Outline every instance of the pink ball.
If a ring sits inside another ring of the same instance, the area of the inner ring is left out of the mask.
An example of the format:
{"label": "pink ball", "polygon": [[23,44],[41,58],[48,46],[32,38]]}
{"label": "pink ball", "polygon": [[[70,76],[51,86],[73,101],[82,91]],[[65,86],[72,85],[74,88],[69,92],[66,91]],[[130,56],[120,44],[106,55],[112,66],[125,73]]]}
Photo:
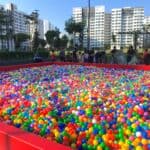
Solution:
{"label": "pink ball", "polygon": [[135,140],[134,139],[134,136],[130,136],[129,139],[131,141]]}

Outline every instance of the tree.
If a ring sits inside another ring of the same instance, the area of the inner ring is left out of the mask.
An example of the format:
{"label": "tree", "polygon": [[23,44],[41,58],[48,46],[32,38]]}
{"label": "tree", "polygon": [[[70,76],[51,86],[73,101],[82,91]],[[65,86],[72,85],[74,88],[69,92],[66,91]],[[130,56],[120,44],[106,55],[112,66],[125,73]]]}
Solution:
{"label": "tree", "polygon": [[43,49],[44,47],[45,49],[46,44],[46,40],[42,39],[39,39],[39,42]]}
{"label": "tree", "polygon": [[74,48],[76,43],[75,42],[76,33],[79,33],[79,39],[80,45],[83,45],[83,36],[84,26],[85,26],[84,22],[78,22],[78,23],[73,20],[73,18],[68,19],[65,23],[65,29],[69,34],[73,35],[74,43],[73,41],[74,45]]}
{"label": "tree", "polygon": [[22,43],[28,40],[29,38],[30,40],[30,36],[28,34],[22,33],[18,33],[14,35],[15,45],[16,48],[20,48]]}
{"label": "tree", "polygon": [[85,22],[83,21],[84,22],[80,22],[76,25],[78,26],[79,38],[80,47],[83,48],[83,42],[84,34]]}
{"label": "tree", "polygon": [[55,40],[57,39],[58,40],[60,32],[59,29],[54,29],[56,30],[50,30],[46,32],[48,33],[45,34],[47,42],[50,46],[52,48],[54,48],[54,41],[57,42]]}
{"label": "tree", "polygon": [[63,35],[61,39],[61,47],[66,48],[69,40],[67,36],[68,35]]}
{"label": "tree", "polygon": [[74,45],[73,44],[73,39],[70,39],[69,42],[69,48],[72,49]]}
{"label": "tree", "polygon": [[112,34],[112,41],[115,46],[116,43],[116,35]]}
{"label": "tree", "polygon": [[37,51],[37,50],[39,46],[39,34],[36,28],[36,32],[35,30],[32,43],[32,49],[33,51]]}
{"label": "tree", "polygon": [[104,44],[104,49],[107,50],[111,48],[110,44]]}
{"label": "tree", "polygon": [[54,41],[54,43],[53,47],[57,49],[61,48],[61,40],[58,36]]}

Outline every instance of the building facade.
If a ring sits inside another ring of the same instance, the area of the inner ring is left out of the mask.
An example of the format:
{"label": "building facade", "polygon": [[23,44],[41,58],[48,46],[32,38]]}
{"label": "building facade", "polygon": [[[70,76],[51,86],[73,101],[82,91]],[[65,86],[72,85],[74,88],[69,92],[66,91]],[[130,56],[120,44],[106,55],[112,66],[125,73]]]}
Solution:
{"label": "building facade", "polygon": [[[134,38],[133,34],[130,34],[130,32],[138,31],[142,31],[143,30],[144,12],[144,8],[136,8],[126,7],[128,8],[124,8],[112,9],[111,20],[111,37],[113,37],[116,39],[114,41],[113,38],[111,38],[111,47],[115,46],[119,49],[122,47],[127,47],[131,45],[134,45]],[[141,36],[138,39],[138,46],[141,47],[142,47],[143,43],[143,35],[139,35]]]}
{"label": "building facade", "polygon": [[[105,12],[105,7],[103,6],[97,6],[95,7],[91,7],[90,10],[90,48],[105,48],[103,47],[107,44],[110,44],[110,27],[111,15]],[[86,49],[87,48],[88,36],[88,13],[89,9],[87,8],[83,8],[79,7],[77,8],[73,8],[73,18],[75,21],[76,22],[82,22],[82,20],[85,24],[83,36],[83,45]],[[77,34],[75,38],[75,43],[77,43],[78,45],[79,39],[79,35]]]}
{"label": "building facade", "polygon": [[[8,11],[11,12],[12,16],[12,21],[13,19],[12,23],[14,34],[14,35],[19,33],[23,33],[29,35],[30,35],[30,33],[28,21],[26,17],[27,14],[19,10],[18,9],[16,5],[11,3],[7,3],[9,4],[6,4],[5,8],[7,12]],[[30,40],[26,40],[28,41],[21,43],[21,46],[23,50],[28,50],[30,47]]]}
{"label": "building facade", "polygon": [[47,31],[51,30],[55,30],[55,27],[48,21],[50,20],[45,20],[43,21],[44,27],[44,39],[46,39],[45,35],[47,32]]}
{"label": "building facade", "polygon": [[[147,32],[145,33],[149,32],[150,33],[150,16],[145,16],[144,19],[144,32]],[[146,48],[150,48],[150,34],[145,34],[144,33],[143,43],[143,47]]]}
{"label": "building facade", "polygon": [[46,39],[45,34],[48,33],[46,32],[50,30],[50,26],[51,26],[49,21],[47,20],[45,20],[43,21],[44,25],[44,39]]}
{"label": "building facade", "polygon": [[5,9],[4,6],[0,5],[0,13],[1,17],[0,22],[0,50],[5,50],[14,51],[14,41],[13,37],[14,31],[12,22],[13,22],[12,16],[13,16],[11,12],[11,11]]}
{"label": "building facade", "polygon": [[17,9],[17,6],[11,3],[8,4],[6,4],[5,9],[7,11],[11,12],[13,21],[12,22],[12,26],[14,33],[14,34],[21,33],[27,34],[30,35],[31,38],[32,39],[22,43],[22,47],[26,48],[30,48],[31,46],[32,41],[36,28],[39,34],[39,38],[41,39],[44,39],[44,23],[42,19],[38,19],[38,23],[36,24],[26,16],[31,16],[29,15],[28,14],[21,11]]}
{"label": "building facade", "polygon": [[15,5],[11,3],[7,4],[6,3],[5,9],[11,11],[13,18],[13,24],[14,32],[15,34],[20,33],[22,33],[29,34],[29,30],[27,22],[27,18],[25,17],[26,13],[23,12],[18,10],[16,5]]}

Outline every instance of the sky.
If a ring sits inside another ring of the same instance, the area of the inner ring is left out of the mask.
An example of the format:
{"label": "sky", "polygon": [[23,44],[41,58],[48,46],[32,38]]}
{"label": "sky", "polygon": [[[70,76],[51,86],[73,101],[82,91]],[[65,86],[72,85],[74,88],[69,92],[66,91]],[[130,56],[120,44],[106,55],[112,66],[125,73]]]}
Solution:
{"label": "sky", "polygon": [[[12,3],[16,4],[19,10],[21,10],[29,14],[34,10],[39,10],[40,18],[49,20],[54,26],[57,26],[62,32],[64,29],[64,25],[66,20],[70,18],[72,14],[72,8],[75,7],[86,7],[88,3],[88,0],[0,0],[0,4],[4,5],[11,2]],[[107,12],[111,12],[112,7],[113,8],[128,7],[128,6],[135,7],[144,7],[146,16],[150,16],[150,0],[91,0],[91,6],[102,5],[104,5]]]}

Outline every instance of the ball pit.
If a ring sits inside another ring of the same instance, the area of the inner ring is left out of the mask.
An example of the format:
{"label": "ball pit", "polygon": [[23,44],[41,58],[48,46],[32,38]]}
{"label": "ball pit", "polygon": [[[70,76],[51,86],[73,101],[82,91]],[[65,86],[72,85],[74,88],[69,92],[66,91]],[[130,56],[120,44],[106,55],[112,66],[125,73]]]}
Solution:
{"label": "ball pit", "polygon": [[61,144],[69,146],[73,149],[85,149],[124,150],[132,149],[141,150],[146,150],[150,149],[150,71],[140,71],[131,69],[127,70],[117,69],[119,70],[111,69],[71,65],[63,66],[53,65],[44,67],[20,69],[16,71],[2,72],[0,74],[0,119],[7,123],[42,136],[49,140],[56,141]]}

